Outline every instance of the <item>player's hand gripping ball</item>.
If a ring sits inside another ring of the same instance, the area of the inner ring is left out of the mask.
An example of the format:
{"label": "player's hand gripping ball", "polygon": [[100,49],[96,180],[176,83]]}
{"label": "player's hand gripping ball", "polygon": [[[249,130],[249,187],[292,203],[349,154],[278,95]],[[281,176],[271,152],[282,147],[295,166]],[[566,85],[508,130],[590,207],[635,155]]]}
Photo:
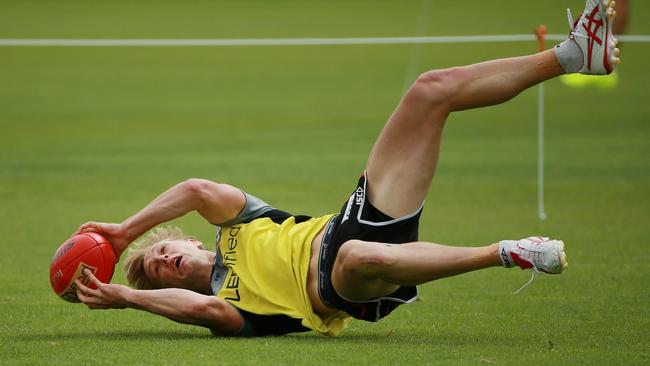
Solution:
{"label": "player's hand gripping ball", "polygon": [[75,280],[79,279],[82,283],[91,288],[96,288],[83,273],[84,268],[90,270],[100,282],[107,283],[111,280],[116,263],[116,257],[110,242],[100,234],[92,232],[85,232],[74,235],[66,241],[58,248],[53,257],[50,270],[50,283],[55,293],[65,300],[71,302],[81,302],[77,297]]}

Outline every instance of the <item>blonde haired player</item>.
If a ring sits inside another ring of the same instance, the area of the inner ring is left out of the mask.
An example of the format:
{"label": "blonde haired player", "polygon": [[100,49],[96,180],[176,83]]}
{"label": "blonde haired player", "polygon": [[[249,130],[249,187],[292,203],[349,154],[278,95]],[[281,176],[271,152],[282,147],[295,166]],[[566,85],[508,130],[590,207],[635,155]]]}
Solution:
{"label": "blonde haired player", "polygon": [[328,335],[339,335],[352,318],[376,321],[417,296],[417,285],[445,277],[494,266],[519,267],[554,274],[560,274],[566,265],[563,241],[540,237],[503,241],[482,247],[454,247],[418,241],[418,220],[436,167],[443,128],[450,113],[504,102],[537,83],[566,73],[609,74],[618,61],[616,41],[611,34],[612,7],[610,2],[589,0],[583,13],[566,41],[554,48],[534,55],[490,61],[472,65],[425,72],[415,81],[385,125],[369,156],[366,167],[351,195],[345,200],[339,213],[314,218],[289,214],[231,186],[201,179],[190,179],[169,189],[143,209],[120,224],[87,222],[78,231],[96,231],[108,237],[119,257],[133,241],[157,225],[196,210],[207,222],[219,226],[216,252],[205,250],[201,243],[174,229],[157,229],[126,258],[129,280],[142,289],[133,289],[122,285],[99,283],[90,273],[86,273],[98,287],[91,289],[78,282],[78,297],[90,308],[135,308],[161,315],[178,322],[207,327],[218,336],[264,336],[311,330]]}

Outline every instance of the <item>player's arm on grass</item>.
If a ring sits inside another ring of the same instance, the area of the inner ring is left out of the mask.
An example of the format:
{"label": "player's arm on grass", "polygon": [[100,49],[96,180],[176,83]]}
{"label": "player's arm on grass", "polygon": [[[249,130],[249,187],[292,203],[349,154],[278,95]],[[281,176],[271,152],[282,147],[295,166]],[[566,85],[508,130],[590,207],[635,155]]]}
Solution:
{"label": "player's arm on grass", "polygon": [[193,178],[176,185],[160,195],[143,209],[120,224],[96,222],[88,222],[80,226],[78,232],[94,231],[106,236],[113,246],[118,259],[130,243],[152,228],[160,224],[180,217],[191,211],[196,211],[200,214],[209,222],[215,224],[226,222],[234,218],[243,208],[246,202],[243,192],[232,186],[203,179]]}
{"label": "player's arm on grass", "polygon": [[147,311],[167,318],[180,323],[201,326],[216,330],[220,333],[227,334],[236,332],[241,328],[243,320],[238,311],[224,300],[213,296],[204,295],[188,290],[176,288],[169,288],[153,290],[139,290],[116,284],[106,284],[101,282],[87,269],[84,273],[98,289],[91,289],[78,280],[76,281],[78,298],[91,309],[111,309],[132,308]]}

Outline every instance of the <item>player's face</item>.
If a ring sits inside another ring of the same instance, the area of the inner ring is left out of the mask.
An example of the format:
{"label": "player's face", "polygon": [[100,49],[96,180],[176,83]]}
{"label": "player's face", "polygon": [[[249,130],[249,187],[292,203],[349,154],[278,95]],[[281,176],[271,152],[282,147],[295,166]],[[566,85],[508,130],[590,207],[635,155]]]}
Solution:
{"label": "player's face", "polygon": [[170,287],[192,289],[198,283],[203,283],[196,278],[205,274],[200,269],[208,267],[212,265],[203,248],[201,242],[191,239],[187,240],[180,240],[168,241],[156,244],[152,248],[145,256],[144,261],[144,268],[147,275],[157,287],[164,288]]}

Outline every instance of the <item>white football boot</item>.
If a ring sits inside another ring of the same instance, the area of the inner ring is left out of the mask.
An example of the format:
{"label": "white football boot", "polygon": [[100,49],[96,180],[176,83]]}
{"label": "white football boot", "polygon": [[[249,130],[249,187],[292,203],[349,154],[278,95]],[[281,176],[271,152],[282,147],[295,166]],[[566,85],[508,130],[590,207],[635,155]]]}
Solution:
{"label": "white football boot", "polygon": [[512,267],[516,265],[523,269],[527,269],[531,268],[535,270],[551,274],[560,274],[568,265],[564,248],[564,243],[559,240],[551,240],[546,237],[529,237],[529,238],[518,240],[504,240],[500,242],[499,251],[504,266],[508,267]]}
{"label": "white football boot", "polygon": [[519,292],[529,285],[540,271],[551,274],[559,274],[568,267],[563,241],[559,240],[551,240],[546,237],[529,237],[529,238],[518,240],[504,240],[499,243],[499,253],[502,262],[505,267],[511,267],[518,266],[523,269],[532,269],[531,279],[514,294]]}
{"label": "white football boot", "polygon": [[616,14],[614,10],[615,0],[587,0],[584,11],[578,20],[574,22],[570,9],[567,9],[570,31],[569,40],[574,42],[579,48],[582,53],[583,58],[582,67],[577,71],[582,74],[603,75],[612,73],[616,65],[620,63],[619,55],[620,51],[617,47],[618,41],[612,34],[612,26],[614,18]]}

